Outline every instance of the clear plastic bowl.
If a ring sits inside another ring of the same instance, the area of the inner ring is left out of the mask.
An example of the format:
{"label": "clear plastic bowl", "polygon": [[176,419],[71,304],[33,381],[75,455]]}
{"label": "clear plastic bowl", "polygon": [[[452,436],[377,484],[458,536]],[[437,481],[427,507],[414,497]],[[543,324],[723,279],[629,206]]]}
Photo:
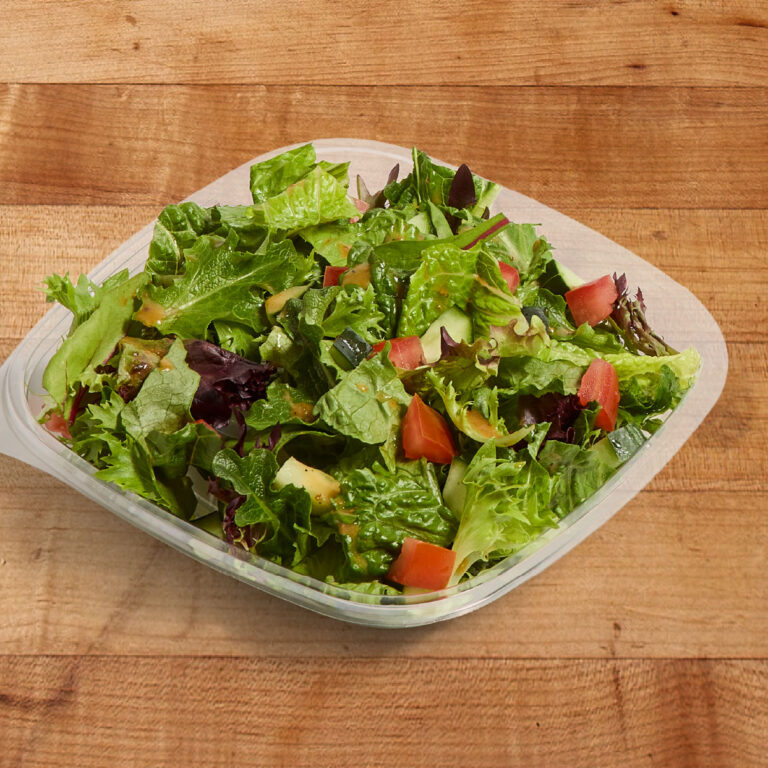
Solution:
{"label": "clear plastic bowl", "polygon": [[[233,547],[137,496],[94,478],[94,468],[49,434],[35,421],[41,407],[42,377],[45,366],[67,332],[71,319],[68,311],[57,305],[35,326],[0,368],[0,450],[56,477],[125,520],[202,563],[232,577],[301,606],[338,619],[371,626],[394,628],[416,626],[457,617],[498,598],[546,568],[603,524],[637,494],[676,453],[716,403],[725,382],[728,363],[725,341],[715,320],[693,294],[655,267],[589,228],[521,194],[503,188],[494,207],[514,221],[538,224],[541,232],[553,244],[558,259],[588,281],[608,272],[626,272],[630,286],[641,285],[649,307],[649,322],[678,350],[694,344],[703,362],[696,383],[664,425],[607,484],[550,531],[524,549],[476,577],[454,587],[425,595],[375,596],[348,591],[299,574]],[[320,160],[351,161],[350,180],[360,173],[370,189],[379,188],[396,162],[403,176],[412,167],[410,150],[398,146],[358,139],[321,139],[313,142]],[[234,170],[187,198],[203,205],[248,203],[249,166],[291,148],[284,146]],[[142,269],[153,230],[152,222],[117,248],[89,276],[98,283],[125,267],[134,273]]]}

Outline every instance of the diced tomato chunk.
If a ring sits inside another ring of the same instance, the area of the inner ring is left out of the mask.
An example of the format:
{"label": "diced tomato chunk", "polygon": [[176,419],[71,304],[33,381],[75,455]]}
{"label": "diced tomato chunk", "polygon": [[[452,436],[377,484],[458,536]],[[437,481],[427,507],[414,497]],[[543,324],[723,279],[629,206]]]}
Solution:
{"label": "diced tomato chunk", "polygon": [[456,557],[456,553],[452,550],[424,541],[408,537],[403,542],[400,555],[393,561],[387,575],[388,579],[404,586],[415,587],[432,590],[439,590],[445,588],[448,584],[454,569]]}
{"label": "diced tomato chunk", "polygon": [[585,406],[591,402],[597,402],[601,407],[596,417],[595,425],[606,431],[612,431],[615,427],[618,411],[620,396],[618,376],[616,370],[612,364],[596,357],[590,364],[581,381],[578,394],[581,405]]}
{"label": "diced tomato chunk", "polygon": [[446,464],[451,462],[458,452],[445,419],[436,411],[424,403],[418,395],[414,395],[403,420],[402,429],[402,440],[405,456],[410,459],[418,459],[423,457],[430,461],[441,464]]}
{"label": "diced tomato chunk", "polygon": [[514,293],[520,282],[520,278],[518,270],[514,267],[504,262],[500,261],[498,263],[502,275],[506,281],[511,292]]}
{"label": "diced tomato chunk", "polygon": [[572,315],[577,326],[586,322],[592,327],[606,319],[611,313],[618,294],[614,280],[609,274],[598,279],[573,289],[565,293],[565,298]]}
{"label": "diced tomato chunk", "polygon": [[335,286],[339,284],[339,279],[342,273],[344,273],[347,269],[346,267],[326,266],[324,273],[323,283],[323,287]]}
{"label": "diced tomato chunk", "polygon": [[[396,338],[388,340],[391,345],[389,356],[390,361],[397,367],[406,370],[412,370],[420,366],[425,364],[423,349],[420,338],[414,335],[406,337]],[[373,345],[372,350],[372,354],[378,354],[384,347],[387,342],[383,341]]]}

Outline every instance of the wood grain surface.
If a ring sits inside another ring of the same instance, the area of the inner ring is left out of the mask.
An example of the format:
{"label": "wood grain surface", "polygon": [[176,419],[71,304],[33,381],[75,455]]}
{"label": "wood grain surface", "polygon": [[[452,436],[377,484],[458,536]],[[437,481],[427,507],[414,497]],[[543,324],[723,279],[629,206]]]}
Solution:
{"label": "wood grain surface", "polygon": [[532,581],[477,612],[444,624],[407,631],[372,630],[327,620],[218,575],[146,536],[45,474],[0,456],[0,768],[128,766],[411,766],[768,766],[768,448],[768,6],[763,2],[545,0],[334,4],[323,0],[245,2],[117,0],[107,3],[5,0],[0,37],[0,362],[45,311],[40,279],[51,272],[87,270],[170,203],[266,150],[315,137],[353,136],[419,146],[447,162],[468,162],[473,169],[566,213],[631,249],[691,289],[718,320],[728,343],[730,370],[724,394],[706,421],[648,488],[594,535]]}

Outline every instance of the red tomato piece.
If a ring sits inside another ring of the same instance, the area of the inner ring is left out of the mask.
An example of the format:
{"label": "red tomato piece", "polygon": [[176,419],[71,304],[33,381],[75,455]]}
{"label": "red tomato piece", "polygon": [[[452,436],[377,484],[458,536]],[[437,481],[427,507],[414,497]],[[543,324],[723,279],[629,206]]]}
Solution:
{"label": "red tomato piece", "polygon": [[581,405],[585,406],[591,402],[597,402],[601,407],[594,422],[596,426],[606,431],[612,431],[615,427],[620,397],[618,376],[613,364],[596,357],[590,364],[581,381],[578,394]]}
{"label": "red tomato piece", "polygon": [[[389,354],[389,358],[393,365],[401,369],[408,370],[412,370],[420,366],[425,364],[423,350],[420,338],[416,335],[412,336],[390,339],[391,348]],[[377,354],[383,349],[386,342],[382,341],[373,345],[372,350],[372,354]]]}
{"label": "red tomato piece", "polygon": [[454,569],[456,557],[456,552],[440,546],[413,538],[408,537],[404,540],[400,555],[392,563],[387,575],[388,579],[404,586],[414,587],[433,590],[440,590],[447,586]]}
{"label": "red tomato piece", "polygon": [[511,292],[514,293],[519,284],[520,280],[518,269],[504,262],[500,261],[498,263],[502,275],[506,281]]}
{"label": "red tomato piece", "polygon": [[342,273],[343,273],[348,269],[344,267],[326,266],[324,273],[323,287],[335,286],[339,284],[339,279]]}
{"label": "red tomato piece", "polygon": [[592,327],[606,319],[611,313],[618,294],[613,278],[609,274],[598,279],[573,289],[565,293],[565,298],[577,326],[586,322]]}
{"label": "red tomato piece", "polygon": [[430,461],[441,464],[450,463],[457,454],[457,450],[445,419],[436,411],[424,403],[418,395],[414,395],[403,420],[402,429],[402,440],[405,456],[410,459],[417,459],[423,457]]}

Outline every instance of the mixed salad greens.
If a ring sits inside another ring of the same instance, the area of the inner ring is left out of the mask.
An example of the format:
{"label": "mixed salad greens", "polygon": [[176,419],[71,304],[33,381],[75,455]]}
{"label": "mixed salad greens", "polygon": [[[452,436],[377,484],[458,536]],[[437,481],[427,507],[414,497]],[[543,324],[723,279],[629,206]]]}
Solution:
{"label": "mixed salad greens", "polygon": [[322,581],[378,595],[444,587],[470,577],[535,540],[596,491],[648,439],[693,383],[700,362],[695,348],[675,352],[647,324],[641,291],[631,298],[625,277],[607,275],[586,285],[553,258],[550,244],[531,226],[488,214],[499,188],[461,166],[456,172],[413,150],[414,170],[401,180],[395,166],[384,189],[372,194],[359,177],[354,199],[348,192],[348,165],[318,161],[308,144],[251,167],[252,205],[201,207],[191,202],[165,207],[156,223],[144,271],[134,276],[122,271],[98,286],[82,274],[76,283],[57,275],[47,278],[47,298],[72,310],[72,328],[45,370],[46,405],[41,421],[97,469],[96,477],[131,491],[239,547]]}

